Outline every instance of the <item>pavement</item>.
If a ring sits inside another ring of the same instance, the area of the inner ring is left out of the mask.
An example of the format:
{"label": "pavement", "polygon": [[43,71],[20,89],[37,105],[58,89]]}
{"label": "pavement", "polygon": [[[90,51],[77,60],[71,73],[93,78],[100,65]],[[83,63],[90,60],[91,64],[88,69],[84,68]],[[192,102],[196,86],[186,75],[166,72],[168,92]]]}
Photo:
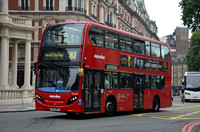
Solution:
{"label": "pavement", "polygon": [[0,105],[0,113],[13,112],[19,112],[30,111],[34,111],[35,109],[35,102],[31,102],[33,103],[22,104],[8,105]]}

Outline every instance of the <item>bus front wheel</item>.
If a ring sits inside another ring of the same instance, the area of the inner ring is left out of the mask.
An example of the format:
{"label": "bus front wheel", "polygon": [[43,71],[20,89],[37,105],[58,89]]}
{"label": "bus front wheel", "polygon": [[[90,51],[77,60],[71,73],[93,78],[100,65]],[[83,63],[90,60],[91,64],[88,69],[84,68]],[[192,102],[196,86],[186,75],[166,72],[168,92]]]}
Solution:
{"label": "bus front wheel", "polygon": [[116,110],[116,104],[114,100],[115,99],[110,98],[108,99],[107,100],[105,104],[105,111],[107,116],[113,116],[115,114]]}

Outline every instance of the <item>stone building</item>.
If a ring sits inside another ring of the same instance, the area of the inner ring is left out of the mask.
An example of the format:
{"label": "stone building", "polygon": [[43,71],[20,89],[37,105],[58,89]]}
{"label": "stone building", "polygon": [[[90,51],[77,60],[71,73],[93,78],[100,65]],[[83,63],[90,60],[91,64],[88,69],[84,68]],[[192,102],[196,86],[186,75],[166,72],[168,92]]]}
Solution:
{"label": "stone building", "polygon": [[[29,19],[15,16],[9,15],[8,10],[8,1],[6,0],[0,0],[0,105],[9,104],[27,103],[32,102],[33,89],[30,83],[30,79],[31,75],[30,74],[31,68],[30,63],[31,65],[31,49],[32,33],[34,29],[32,25],[32,21]],[[18,89],[17,80],[17,76],[18,66],[17,68],[18,60],[18,46],[20,41],[23,41],[23,45],[25,53],[24,56],[24,60],[23,64],[24,68],[23,83],[21,89]],[[11,65],[8,61],[12,61]],[[11,49],[11,51],[9,47],[13,47]],[[8,74],[11,73],[13,74]]]}
{"label": "stone building", "polygon": [[[40,43],[43,31],[46,25],[50,23],[57,23],[71,21],[92,21],[106,25],[115,28],[147,37],[158,40],[156,23],[150,19],[145,7],[144,0],[0,0],[1,11],[0,22],[1,33],[0,38],[1,42],[0,49],[1,50],[0,57],[0,63],[1,61],[0,70],[1,79],[0,82],[0,102],[8,102],[21,103],[26,101],[22,101],[23,96],[23,92],[16,92],[16,90],[22,90],[24,86],[28,85],[28,89],[34,90],[35,77],[33,69],[34,69],[34,62],[36,62]],[[5,21],[4,17],[9,17],[9,23]],[[2,24],[4,25],[7,24],[8,29],[3,27]],[[29,92],[29,97],[34,96],[30,94],[32,92]],[[15,91],[13,93],[8,90]],[[18,102],[12,100],[20,100]],[[12,30],[15,30],[12,35]],[[16,37],[12,37],[13,34]],[[19,98],[16,99],[15,96]],[[6,54],[6,58],[4,57]]]}

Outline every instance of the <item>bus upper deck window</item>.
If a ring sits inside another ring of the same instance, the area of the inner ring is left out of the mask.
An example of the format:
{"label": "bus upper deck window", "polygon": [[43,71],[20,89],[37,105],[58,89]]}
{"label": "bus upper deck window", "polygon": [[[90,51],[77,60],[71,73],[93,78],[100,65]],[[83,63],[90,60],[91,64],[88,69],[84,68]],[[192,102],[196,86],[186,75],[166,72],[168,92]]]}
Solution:
{"label": "bus upper deck window", "polygon": [[170,59],[169,48],[166,46],[162,45],[161,48],[161,55],[163,59]]}
{"label": "bus upper deck window", "polygon": [[134,53],[136,53],[144,55],[145,54],[144,50],[145,52],[144,47],[144,43],[142,41],[138,41],[136,39],[133,43],[134,49]]}
{"label": "bus upper deck window", "polygon": [[104,47],[104,41],[103,43],[104,38],[103,35],[103,30],[95,27],[91,28],[89,32],[89,36],[90,40],[93,45],[98,46]]}
{"label": "bus upper deck window", "polygon": [[155,57],[159,57],[160,59],[160,45],[159,44],[151,43],[151,56]]}

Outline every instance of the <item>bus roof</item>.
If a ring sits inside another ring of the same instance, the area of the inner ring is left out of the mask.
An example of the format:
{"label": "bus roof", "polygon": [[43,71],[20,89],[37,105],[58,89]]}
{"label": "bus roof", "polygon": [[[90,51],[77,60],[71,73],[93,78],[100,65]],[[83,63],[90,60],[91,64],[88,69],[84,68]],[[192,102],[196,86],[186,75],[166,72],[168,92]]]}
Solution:
{"label": "bus roof", "polygon": [[200,76],[200,72],[197,72],[194,71],[190,72],[186,72],[184,76]]}

